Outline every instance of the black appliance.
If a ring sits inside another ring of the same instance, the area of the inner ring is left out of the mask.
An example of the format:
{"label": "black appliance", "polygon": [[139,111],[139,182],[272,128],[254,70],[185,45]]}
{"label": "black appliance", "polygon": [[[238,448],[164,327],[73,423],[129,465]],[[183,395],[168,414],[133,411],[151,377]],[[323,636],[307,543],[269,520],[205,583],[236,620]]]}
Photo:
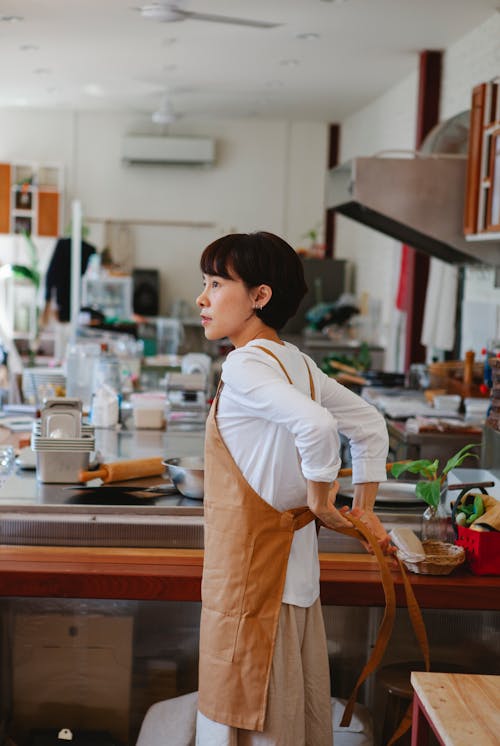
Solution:
{"label": "black appliance", "polygon": [[159,271],[155,269],[141,269],[137,268],[133,270],[133,309],[134,313],[144,316],[158,316],[159,312],[159,286],[160,284]]}
{"label": "black appliance", "polygon": [[285,325],[281,331],[285,333],[300,333],[308,325],[305,315],[307,311],[319,302],[329,302],[337,300],[347,288],[348,284],[347,278],[348,264],[346,260],[304,258],[303,263],[305,280],[308,287],[308,291],[301,302],[296,313]]}

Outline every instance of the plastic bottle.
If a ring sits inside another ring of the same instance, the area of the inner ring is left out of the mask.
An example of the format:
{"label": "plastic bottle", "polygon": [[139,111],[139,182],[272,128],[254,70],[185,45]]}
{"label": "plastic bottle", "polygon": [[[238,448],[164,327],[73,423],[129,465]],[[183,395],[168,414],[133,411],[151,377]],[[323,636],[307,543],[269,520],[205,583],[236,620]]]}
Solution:
{"label": "plastic bottle", "polygon": [[95,393],[92,402],[91,421],[95,428],[111,428],[117,425],[119,417],[119,406],[117,394],[112,388],[104,382]]}
{"label": "plastic bottle", "polygon": [[94,376],[93,393],[96,394],[100,387],[104,384],[106,384],[115,391],[118,398],[121,394],[121,387],[120,364],[119,358],[113,353],[108,350],[107,344],[103,343],[101,346],[101,352],[95,363],[94,372]]}

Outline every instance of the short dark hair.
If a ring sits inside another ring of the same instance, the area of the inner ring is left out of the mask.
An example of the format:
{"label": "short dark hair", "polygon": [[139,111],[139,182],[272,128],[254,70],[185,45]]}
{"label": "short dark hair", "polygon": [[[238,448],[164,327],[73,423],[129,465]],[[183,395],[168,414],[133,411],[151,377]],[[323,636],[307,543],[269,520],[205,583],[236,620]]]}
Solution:
{"label": "short dark hair", "polygon": [[295,250],[283,239],[269,232],[256,232],[248,234],[237,233],[227,235],[216,240],[206,247],[201,257],[200,266],[203,274],[217,276],[231,279],[236,274],[249,289],[264,283],[272,288],[272,297],[262,310],[255,311],[265,324],[278,330],[294,315],[307,290],[302,262]]}

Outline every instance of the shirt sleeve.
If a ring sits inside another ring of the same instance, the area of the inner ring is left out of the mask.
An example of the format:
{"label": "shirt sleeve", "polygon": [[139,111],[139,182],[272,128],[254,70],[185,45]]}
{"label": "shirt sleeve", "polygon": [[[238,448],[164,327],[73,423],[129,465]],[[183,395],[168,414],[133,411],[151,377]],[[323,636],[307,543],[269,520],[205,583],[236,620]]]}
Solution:
{"label": "shirt sleeve", "polygon": [[341,465],[338,426],[333,412],[290,384],[273,359],[263,359],[262,353],[247,350],[243,351],[236,350],[231,353],[223,364],[222,379],[229,394],[241,409],[242,416],[257,417],[284,427],[292,434],[301,460],[301,469],[305,478],[317,481],[331,482],[335,479]]}
{"label": "shirt sleeve", "polygon": [[340,432],[348,438],[351,451],[353,474],[352,483],[379,482],[387,480],[386,465],[389,442],[386,424],[383,416],[375,407],[335,380],[329,377],[310,361],[315,368],[315,381],[319,387],[321,404],[329,411],[334,414]]}

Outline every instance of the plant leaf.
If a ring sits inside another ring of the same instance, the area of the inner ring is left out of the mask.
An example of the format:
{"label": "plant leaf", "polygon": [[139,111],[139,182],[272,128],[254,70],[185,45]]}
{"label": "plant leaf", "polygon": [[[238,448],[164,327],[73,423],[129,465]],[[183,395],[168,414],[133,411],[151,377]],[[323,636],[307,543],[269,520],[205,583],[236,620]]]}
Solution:
{"label": "plant leaf", "polygon": [[40,281],[40,276],[39,272],[31,268],[27,267],[23,265],[11,265],[11,268],[14,275],[30,280],[38,289]]}
{"label": "plant leaf", "polygon": [[468,444],[461,449],[453,456],[448,460],[442,472],[443,476],[447,475],[449,471],[460,466],[467,457],[473,457],[478,458],[477,454],[470,453],[470,450],[476,447],[476,444]]}
{"label": "plant leaf", "polygon": [[440,484],[439,480],[433,480],[431,481],[420,481],[417,483],[415,492],[416,496],[425,501],[430,506],[438,508],[440,500]]}
{"label": "plant leaf", "polygon": [[439,462],[436,460],[433,462],[427,459],[423,459],[419,460],[399,464],[395,463],[391,469],[391,474],[397,479],[403,472],[407,471],[411,473],[421,474],[429,479],[435,479]]}

